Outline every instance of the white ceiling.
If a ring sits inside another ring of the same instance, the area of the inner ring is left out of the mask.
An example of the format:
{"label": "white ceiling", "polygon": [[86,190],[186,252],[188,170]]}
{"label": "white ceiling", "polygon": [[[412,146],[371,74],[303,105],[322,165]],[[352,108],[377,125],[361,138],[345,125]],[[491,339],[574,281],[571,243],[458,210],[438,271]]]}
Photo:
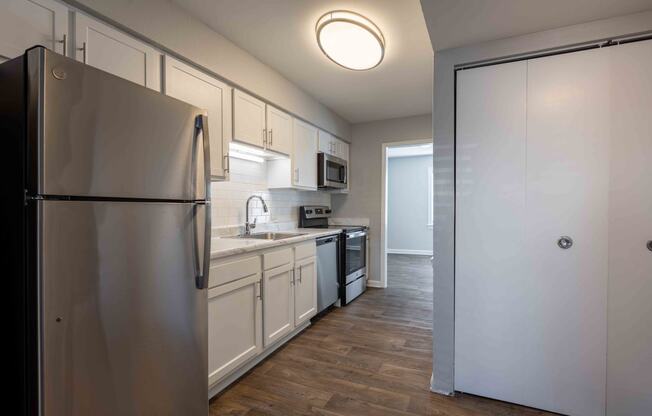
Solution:
{"label": "white ceiling", "polygon": [[[309,94],[352,123],[430,113],[432,101],[432,78],[433,54],[419,0],[172,0],[179,6],[239,46],[278,71]],[[335,9],[345,9],[361,13],[376,23],[386,38],[386,53],[384,61],[377,67],[369,71],[352,71],[341,68],[323,55],[315,41],[315,23],[322,14]]]}
{"label": "white ceiling", "polygon": [[644,11],[652,8],[652,0],[422,0],[423,12],[428,21],[428,25],[435,50],[440,50],[551,29]]}
{"label": "white ceiling", "polygon": [[[176,4],[271,67],[347,120],[353,123],[431,113],[433,56],[430,38],[438,50],[540,31],[652,9],[652,0],[420,0],[384,0],[171,0]],[[346,9],[363,14],[379,26],[386,39],[386,57],[379,66],[369,71],[350,71],[337,66],[321,53],[315,40],[315,23],[323,13],[337,9]],[[428,20],[429,35],[424,19],[424,13]]]}

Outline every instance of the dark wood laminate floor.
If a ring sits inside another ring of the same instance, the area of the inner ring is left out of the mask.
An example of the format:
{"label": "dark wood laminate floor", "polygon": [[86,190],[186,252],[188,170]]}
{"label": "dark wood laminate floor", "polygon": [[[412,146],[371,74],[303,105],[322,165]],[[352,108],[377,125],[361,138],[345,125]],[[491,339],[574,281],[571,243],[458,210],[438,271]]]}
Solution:
{"label": "dark wood laminate floor", "polygon": [[276,415],[280,416],[301,415],[344,416],[418,415],[457,416],[490,415],[510,416],[517,415],[543,415],[548,413],[469,395],[447,397],[431,393],[428,388],[432,364],[432,275],[429,256],[390,255],[388,259],[389,288],[385,289],[371,289],[347,307],[333,310],[252,370],[240,380],[210,402],[210,415]]}

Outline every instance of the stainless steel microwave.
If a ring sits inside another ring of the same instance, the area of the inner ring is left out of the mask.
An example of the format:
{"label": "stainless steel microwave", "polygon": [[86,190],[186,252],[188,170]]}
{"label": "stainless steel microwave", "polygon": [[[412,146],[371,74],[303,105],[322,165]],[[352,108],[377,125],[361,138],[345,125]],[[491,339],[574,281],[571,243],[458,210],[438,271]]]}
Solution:
{"label": "stainless steel microwave", "polygon": [[320,152],[318,154],[318,188],[334,188],[339,189],[347,187],[348,173],[348,168],[346,160]]}

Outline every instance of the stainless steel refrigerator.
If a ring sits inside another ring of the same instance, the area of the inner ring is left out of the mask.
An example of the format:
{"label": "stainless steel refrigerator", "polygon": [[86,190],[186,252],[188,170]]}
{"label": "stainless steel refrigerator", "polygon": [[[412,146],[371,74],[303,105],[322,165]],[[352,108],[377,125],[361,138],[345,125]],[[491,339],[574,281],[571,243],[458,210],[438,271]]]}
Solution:
{"label": "stainless steel refrigerator", "polygon": [[11,362],[12,402],[22,414],[52,416],[207,415],[207,282],[210,248],[209,141],[205,114],[200,109],[36,46],[22,56],[0,65],[0,129],[3,146],[1,158],[3,180],[4,243],[10,244],[4,263],[8,290],[3,293],[11,305],[11,343],[15,359]]}

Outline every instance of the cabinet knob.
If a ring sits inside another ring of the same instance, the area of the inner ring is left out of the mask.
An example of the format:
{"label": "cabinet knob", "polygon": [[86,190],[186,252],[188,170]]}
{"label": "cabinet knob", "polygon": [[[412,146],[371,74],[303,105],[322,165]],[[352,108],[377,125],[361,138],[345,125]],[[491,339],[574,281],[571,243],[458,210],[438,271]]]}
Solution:
{"label": "cabinet knob", "polygon": [[563,236],[558,239],[557,244],[561,249],[568,249],[572,247],[574,242],[572,238],[568,236]]}
{"label": "cabinet knob", "polygon": [[648,240],[646,245],[648,250],[651,251],[652,251],[652,240]]}

